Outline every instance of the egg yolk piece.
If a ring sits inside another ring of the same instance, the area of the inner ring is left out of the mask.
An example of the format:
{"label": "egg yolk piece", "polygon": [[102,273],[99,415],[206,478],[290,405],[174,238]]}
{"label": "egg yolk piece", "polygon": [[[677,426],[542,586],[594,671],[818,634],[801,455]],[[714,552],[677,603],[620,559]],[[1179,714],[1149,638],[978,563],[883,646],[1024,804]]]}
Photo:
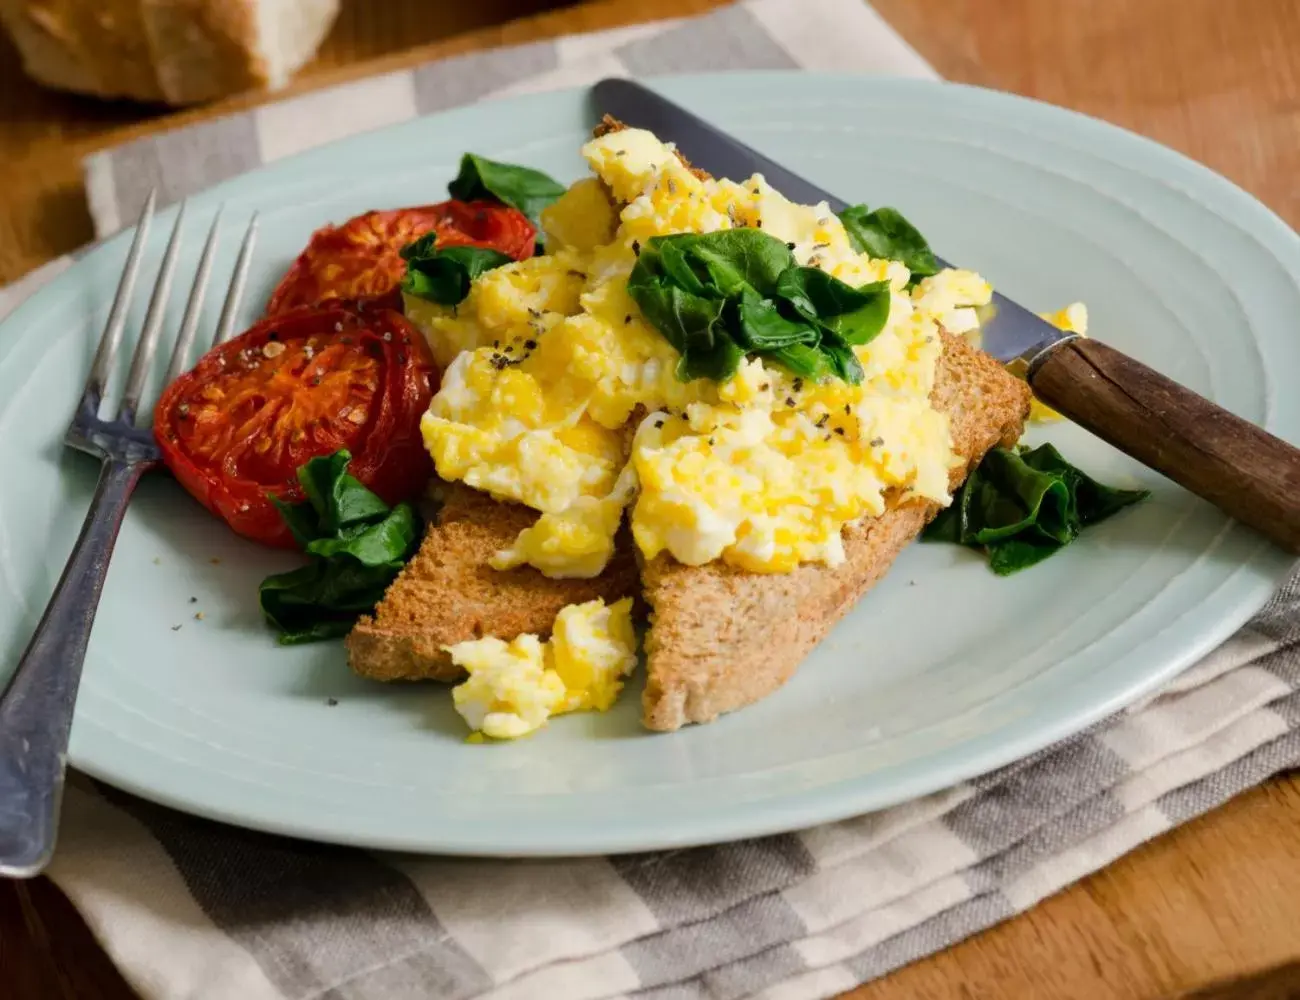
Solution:
{"label": "egg yolk piece", "polygon": [[547,663],[546,649],[536,635],[524,634],[508,643],[494,637],[460,643],[447,648],[453,662],[467,671],[469,679],[454,688],[452,694],[454,707],[474,731],[496,739],[513,739],[529,734],[542,726],[565,702],[567,694],[563,680]]}
{"label": "egg yolk piece", "polygon": [[509,642],[491,636],[446,647],[454,663],[466,670],[469,678],[453,689],[453,705],[475,734],[505,741],[525,736],[544,726],[550,717],[573,711],[606,711],[612,706],[637,661],[637,641],[631,618],[632,599],[626,598],[608,606],[600,600],[564,607],[555,620],[551,639],[543,643],[536,635],[524,634]]}
{"label": "egg yolk piece", "polygon": [[472,283],[468,297],[457,306],[449,307],[408,294],[403,295],[404,313],[425,334],[436,362],[445,369],[461,352],[491,345],[515,359],[525,355],[540,336],[560,319],[579,312],[579,299],[585,280],[581,255],[560,249],[554,254],[536,256],[486,271]]}
{"label": "egg yolk piece", "polygon": [[[1053,313],[1040,314],[1041,318],[1064,332],[1086,337],[1088,322],[1087,310],[1083,303],[1075,303]],[[1036,422],[1051,422],[1063,419],[1058,413],[1035,398],[1031,400],[1029,420]]]}
{"label": "egg yolk piece", "polygon": [[[540,518],[491,561],[499,569],[529,564],[550,577],[591,577],[607,566],[624,516],[643,557],[664,553],[693,566],[718,559],[752,572],[789,572],[806,561],[833,565],[843,559],[842,531],[846,523],[882,514],[893,496],[908,495],[946,505],[953,457],[948,421],[929,401],[942,348],[941,333],[975,329],[992,290],[976,273],[950,269],[911,285],[906,266],[857,252],[841,222],[826,205],[795,205],[758,175],[742,182],[699,178],[649,132],[629,129],[600,136],[582,147],[593,176],[578,182],[542,215],[548,254],[482,274],[461,306],[417,321],[443,353],[456,351],[422,426],[439,474],[536,509]],[[787,370],[751,357],[725,382],[677,379],[678,352],[644,317],[628,293],[627,282],[642,246],[654,236],[719,231],[754,226],[788,243],[798,264],[822,269],[854,286],[887,280],[892,300],[884,328],[870,343],[853,348],[865,374],[860,384],[803,382]]]}

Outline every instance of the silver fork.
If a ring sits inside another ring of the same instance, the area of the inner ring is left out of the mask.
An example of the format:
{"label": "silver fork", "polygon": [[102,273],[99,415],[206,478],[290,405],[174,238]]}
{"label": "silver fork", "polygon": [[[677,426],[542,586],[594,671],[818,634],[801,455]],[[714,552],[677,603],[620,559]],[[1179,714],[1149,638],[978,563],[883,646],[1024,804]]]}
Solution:
{"label": "silver fork", "polygon": [[[153,368],[182,237],[185,204],[178,210],[116,413],[106,419],[100,416],[126,326],[126,320],[156,200],[152,191],[143,209],[91,371],[65,439],[65,445],[101,459],[100,477],[83,527],[49,603],[9,684],[0,697],[0,876],[27,877],[39,873],[50,860],[56,838],[69,733],[85,654],[113,548],[131,495],[142,476],[160,465],[160,453],[151,430],[152,406],[141,418],[140,402]],[[165,379],[168,383],[185,369],[196,336],[206,288],[218,241],[220,210],[208,234]],[[256,237],[256,214],[246,231],[212,344],[219,344],[231,336]]]}

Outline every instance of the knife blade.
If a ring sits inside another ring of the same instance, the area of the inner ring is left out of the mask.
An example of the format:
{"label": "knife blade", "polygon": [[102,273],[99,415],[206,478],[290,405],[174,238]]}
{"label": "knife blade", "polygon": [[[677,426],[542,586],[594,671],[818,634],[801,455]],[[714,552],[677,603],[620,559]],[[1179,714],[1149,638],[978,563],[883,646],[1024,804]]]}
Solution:
{"label": "knife blade", "polygon": [[[1038,399],[1117,448],[1197,494],[1291,552],[1300,554],[1300,450],[1099,340],[1064,333],[1007,297],[995,292],[992,314],[982,324],[980,348],[1003,363],[1023,362],[1026,381]],[[595,83],[590,94],[597,118],[607,115],[673,143],[692,164],[720,177],[743,180],[758,172],[777,190],[798,204],[822,203],[838,214],[848,203],[815,185],[652,90],[631,80],[612,78]]]}

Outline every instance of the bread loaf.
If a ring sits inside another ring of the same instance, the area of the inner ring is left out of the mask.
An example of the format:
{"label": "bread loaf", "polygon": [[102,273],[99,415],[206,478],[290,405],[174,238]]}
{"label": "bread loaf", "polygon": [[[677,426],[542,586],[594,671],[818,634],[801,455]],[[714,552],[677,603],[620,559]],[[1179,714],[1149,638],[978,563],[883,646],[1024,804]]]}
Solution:
{"label": "bread loaf", "polygon": [[0,0],[0,19],[21,54],[26,72],[37,81],[55,88],[108,97],[120,97],[178,105],[198,103],[245,90],[281,87],[314,53],[338,14],[339,0]]}

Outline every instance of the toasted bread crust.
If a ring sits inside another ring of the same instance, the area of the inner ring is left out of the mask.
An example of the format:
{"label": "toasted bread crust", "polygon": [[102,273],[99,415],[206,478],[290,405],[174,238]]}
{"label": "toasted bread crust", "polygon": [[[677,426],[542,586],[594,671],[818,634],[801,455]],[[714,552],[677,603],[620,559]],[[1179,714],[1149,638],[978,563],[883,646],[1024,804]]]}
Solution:
{"label": "toasted bread crust", "polygon": [[[643,594],[651,609],[652,625],[646,640],[648,680],[643,696],[643,722],[651,730],[670,731],[690,723],[702,723],[759,700],[783,685],[810,651],[862,595],[886,573],[896,556],[914,539],[940,508],[931,502],[912,501],[894,506],[880,517],[844,528],[845,563],[835,568],[809,563],[788,574],[751,574],[720,562],[690,568],[662,555],[643,566]],[[1008,374],[1000,364],[957,337],[946,335],[932,400],[937,408],[949,414],[954,450],[965,462],[952,472],[952,485],[957,487],[989,449],[999,444],[1009,446],[1020,437],[1031,397],[1025,384]]]}
{"label": "toasted bread crust", "polygon": [[461,485],[452,485],[436,520],[429,527],[418,553],[393,582],[372,617],[362,617],[346,640],[350,666],[355,673],[376,680],[459,680],[464,671],[453,665],[443,646],[491,635],[508,641],[527,632],[549,637],[556,614],[567,605],[602,598],[610,602],[636,593],[639,588],[632,540],[624,534],[608,567],[600,577],[589,580],[554,580],[527,566],[501,573],[487,565],[492,554],[510,545],[520,531],[532,524],[539,514],[523,506],[498,502],[488,495]]}

